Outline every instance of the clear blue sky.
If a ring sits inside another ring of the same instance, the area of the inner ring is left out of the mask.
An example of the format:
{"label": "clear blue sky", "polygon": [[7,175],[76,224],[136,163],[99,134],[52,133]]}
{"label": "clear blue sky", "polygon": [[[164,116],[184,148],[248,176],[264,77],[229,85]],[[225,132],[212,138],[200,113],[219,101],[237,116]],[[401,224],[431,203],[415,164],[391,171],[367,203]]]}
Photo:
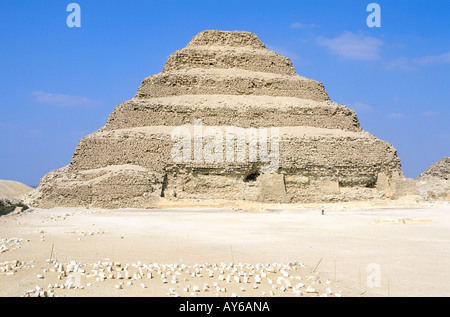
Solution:
{"label": "clear blue sky", "polygon": [[[414,178],[439,159],[450,154],[449,102],[450,98],[450,1],[401,0],[391,1],[334,0],[324,1],[150,1],[146,0],[118,1],[83,0],[75,1],[52,0],[0,1],[0,179],[15,180],[36,186],[44,174],[69,163],[79,139],[102,127],[115,106],[133,97],[142,80],[161,71],[169,55],[187,44],[193,36],[206,29],[243,30],[254,32],[271,49],[291,58],[299,75],[323,82],[332,100],[356,110],[363,129],[393,144],[398,151],[405,176]],[[81,6],[81,28],[69,28],[66,23],[67,16],[66,7],[73,1]],[[366,7],[373,1],[381,6],[381,28],[369,28],[366,23],[367,15]]]}

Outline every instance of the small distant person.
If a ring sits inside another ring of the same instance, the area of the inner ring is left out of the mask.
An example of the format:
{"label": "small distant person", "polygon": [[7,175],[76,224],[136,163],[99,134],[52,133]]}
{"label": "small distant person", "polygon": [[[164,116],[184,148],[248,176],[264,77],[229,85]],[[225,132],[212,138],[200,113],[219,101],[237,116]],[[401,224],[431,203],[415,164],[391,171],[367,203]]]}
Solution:
{"label": "small distant person", "polygon": [[321,214],[324,215],[324,208],[322,205],[321,210]]}

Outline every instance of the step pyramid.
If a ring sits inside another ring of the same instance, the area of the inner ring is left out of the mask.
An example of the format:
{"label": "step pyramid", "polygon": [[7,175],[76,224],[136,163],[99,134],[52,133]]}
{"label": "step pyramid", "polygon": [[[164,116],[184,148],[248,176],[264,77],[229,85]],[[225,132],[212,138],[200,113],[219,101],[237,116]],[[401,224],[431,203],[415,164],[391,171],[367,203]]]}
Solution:
{"label": "step pyramid", "polygon": [[103,208],[153,208],[161,199],[179,202],[197,200],[251,201],[289,203],[343,201],[369,199],[390,199],[414,192],[413,183],[404,178],[396,149],[390,144],[375,137],[362,129],[354,110],[331,101],[322,83],[298,75],[290,59],[269,50],[252,32],[207,30],[194,37],[186,47],[177,51],[170,56],[162,72],[144,79],[134,98],[118,105],[110,115],[105,126],[79,141],[70,164],[44,176],[39,187],[29,196],[34,205],[40,207],[69,206],[89,206]]}

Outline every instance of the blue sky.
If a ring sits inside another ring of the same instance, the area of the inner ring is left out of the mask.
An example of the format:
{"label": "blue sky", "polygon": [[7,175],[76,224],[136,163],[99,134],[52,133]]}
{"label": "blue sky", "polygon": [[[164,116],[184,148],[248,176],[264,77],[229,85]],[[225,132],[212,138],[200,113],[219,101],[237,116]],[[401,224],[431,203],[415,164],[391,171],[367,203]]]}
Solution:
{"label": "blue sky", "polygon": [[[160,72],[170,54],[186,45],[193,36],[206,29],[243,30],[254,32],[271,49],[292,59],[299,75],[323,82],[332,100],[356,110],[363,129],[393,144],[398,151],[405,176],[414,178],[435,162],[450,154],[449,102],[450,98],[450,1],[401,0],[391,1],[334,0],[324,1],[146,1],[142,0],[122,1],[78,0],[81,10],[81,28],[68,28],[66,6],[73,1],[56,0],[36,1],[37,0],[0,1],[0,179],[14,180],[35,186],[46,173],[69,164],[79,139],[102,127],[115,106],[133,97],[143,78]],[[369,13],[366,8],[373,1],[381,6],[381,27],[369,28],[365,22]]]}

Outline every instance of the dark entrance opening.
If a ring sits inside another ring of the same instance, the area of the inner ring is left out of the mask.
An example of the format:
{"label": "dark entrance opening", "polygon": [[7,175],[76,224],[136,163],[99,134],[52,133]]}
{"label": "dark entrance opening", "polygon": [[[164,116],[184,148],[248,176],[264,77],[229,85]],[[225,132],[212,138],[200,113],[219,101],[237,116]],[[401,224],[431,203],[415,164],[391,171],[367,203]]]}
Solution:
{"label": "dark entrance opening", "polygon": [[244,182],[252,182],[256,181],[258,177],[260,174],[257,172],[253,172],[251,173],[246,176],[245,175]]}

